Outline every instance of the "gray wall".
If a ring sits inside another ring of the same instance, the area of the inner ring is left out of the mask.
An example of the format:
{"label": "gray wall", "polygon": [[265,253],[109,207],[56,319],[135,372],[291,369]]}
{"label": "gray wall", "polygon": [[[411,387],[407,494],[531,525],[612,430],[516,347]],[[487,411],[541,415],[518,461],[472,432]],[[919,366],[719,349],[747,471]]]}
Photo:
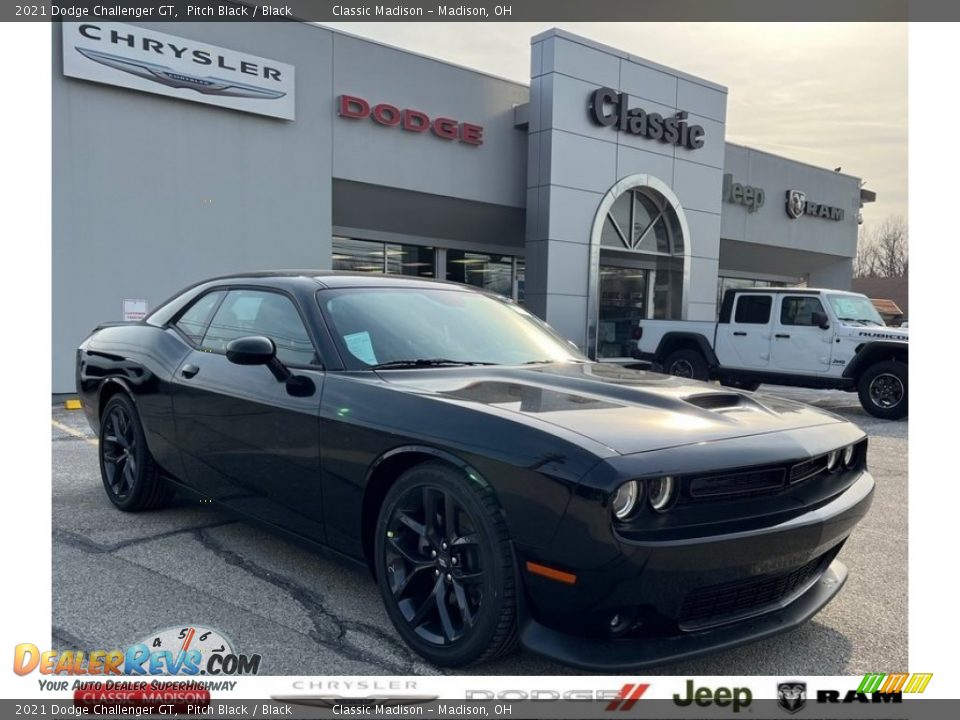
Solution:
{"label": "gray wall", "polygon": [[291,122],[63,77],[59,23],[53,23],[53,392],[71,392],[74,388],[74,349],[97,323],[121,319],[123,298],[147,298],[151,310],[182,286],[205,277],[246,269],[326,265],[330,256],[331,132],[329,123],[310,121],[328,113],[331,84],[329,69],[332,56],[332,33],[307,25],[283,23],[255,25],[208,23],[156,23],[151,28],[290,63],[297,67],[296,121]]}
{"label": "gray wall", "polygon": [[[554,28],[533,38],[527,186],[527,306],[584,348],[587,343],[591,227],[603,195],[622,178],[640,173],[654,176],[674,190],[688,222],[692,257],[688,262],[690,294],[684,299],[689,320],[713,318],[720,237],[720,195],[724,158],[726,88]],[[668,116],[681,109],[690,112],[689,123],[702,125],[706,131],[704,147],[696,150],[675,147],[593,124],[586,109],[591,92],[604,85],[630,94],[633,103]]]}
{"label": "gray wall", "polygon": [[[326,102],[334,133],[333,174],[336,178],[514,207],[525,206],[526,134],[513,126],[513,105],[528,102],[528,87],[343,34],[334,34],[333,94]],[[373,105],[380,102],[421,111],[433,118],[443,116],[484,126],[483,144],[479,146],[441,140],[429,132],[414,133],[395,127],[385,127],[370,120],[351,120],[337,116],[336,98],[343,94],[363,97]]]}
{"label": "gray wall", "polygon": [[[734,144],[726,144],[724,172],[732,174],[734,181],[765,189],[766,198],[763,207],[751,214],[743,205],[723,202],[721,229],[721,238],[737,242],[730,245],[731,252],[720,252],[720,271],[750,271],[760,257],[765,273],[796,277],[810,276],[810,284],[849,289],[852,271],[851,259],[856,253],[860,191],[858,178]],[[792,220],[785,211],[787,190],[805,191],[807,199],[844,209],[844,219],[839,221],[803,216]],[[779,251],[782,249],[800,251],[801,254]]]}
{"label": "gray wall", "polygon": [[[123,298],[147,298],[151,310],[181,287],[205,277],[252,269],[330,266],[333,177],[372,187],[366,212],[372,220],[362,227],[381,228],[390,207],[378,204],[374,185],[416,192],[418,199],[445,204],[432,223],[396,228],[402,239],[425,231],[461,240],[453,220],[471,217],[470,240],[514,247],[522,246],[525,191],[526,133],[513,126],[513,105],[528,102],[528,87],[310,25],[283,23],[150,23],[150,28],[289,63],[296,67],[296,121],[286,121],[63,77],[60,26],[53,24],[53,391],[73,391],[74,348],[99,322],[120,320]],[[484,143],[477,147],[336,116],[336,98],[341,92],[484,125]]]}

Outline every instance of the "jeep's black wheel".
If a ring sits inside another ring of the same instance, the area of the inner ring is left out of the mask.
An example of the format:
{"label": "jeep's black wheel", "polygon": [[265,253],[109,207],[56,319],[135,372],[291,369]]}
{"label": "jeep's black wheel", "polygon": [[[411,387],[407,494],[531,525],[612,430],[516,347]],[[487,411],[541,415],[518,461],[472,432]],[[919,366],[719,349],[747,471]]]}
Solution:
{"label": "jeep's black wheel", "polygon": [[129,397],[121,393],[112,397],[105,406],[100,422],[99,445],[99,459],[103,485],[110,500],[118,508],[124,511],[133,512],[155,509],[167,504],[173,495],[173,491],[166,482],[147,447],[143,431],[135,405]]}
{"label": "jeep's black wheel", "polygon": [[886,419],[900,419],[908,414],[908,372],[906,364],[898,361],[885,361],[869,367],[861,376],[858,382],[858,394],[862,405],[867,412],[876,417]]}
{"label": "jeep's black wheel", "polygon": [[680,349],[669,354],[663,364],[663,371],[667,374],[697,380],[706,381],[710,375],[707,363],[702,354],[696,350],[690,349]]}
{"label": "jeep's black wheel", "polygon": [[500,508],[491,490],[444,463],[428,462],[406,471],[388,492],[380,511],[375,542],[375,572],[387,612],[401,636],[417,653],[436,665],[455,667],[492,659],[512,651],[516,644],[516,585],[514,556]]}

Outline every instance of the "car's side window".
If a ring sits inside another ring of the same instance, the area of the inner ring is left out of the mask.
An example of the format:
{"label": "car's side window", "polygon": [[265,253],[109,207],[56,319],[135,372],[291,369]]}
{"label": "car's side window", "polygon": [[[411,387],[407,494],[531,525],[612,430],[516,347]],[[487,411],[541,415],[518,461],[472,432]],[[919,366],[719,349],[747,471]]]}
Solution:
{"label": "car's side window", "polygon": [[224,291],[215,291],[206,294],[195,301],[181,316],[174,325],[195,345],[200,343],[213,313],[225,293]]}
{"label": "car's side window", "polygon": [[752,295],[746,294],[738,297],[734,321],[735,323],[748,324],[768,324],[770,319],[770,315],[772,303],[772,296],[766,295]]}
{"label": "car's side window", "polygon": [[781,325],[794,326],[814,326],[819,324],[813,321],[814,313],[824,314],[823,306],[818,298],[806,296],[783,297],[781,308],[780,319]]}
{"label": "car's side window", "polygon": [[216,312],[203,339],[201,347],[207,351],[223,353],[230,341],[244,336],[261,335],[271,338],[277,346],[277,358],[286,364],[304,365],[317,364],[316,352],[300,316],[291,300],[284,295],[273,292],[248,289],[237,289],[230,291]]}

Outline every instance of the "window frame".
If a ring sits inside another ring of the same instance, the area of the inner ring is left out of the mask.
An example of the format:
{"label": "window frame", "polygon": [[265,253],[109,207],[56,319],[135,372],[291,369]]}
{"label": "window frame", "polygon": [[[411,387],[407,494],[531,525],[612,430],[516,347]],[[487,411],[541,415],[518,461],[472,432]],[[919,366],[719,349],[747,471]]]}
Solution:
{"label": "window frame", "polygon": [[778,322],[781,327],[820,327],[814,323],[809,324],[789,323],[784,321],[784,312],[788,301],[793,300],[811,301],[816,301],[820,308],[819,312],[824,316],[829,317],[826,313],[823,303],[819,297],[815,295],[802,294],[790,295],[785,293],[781,298]]}
{"label": "window frame", "polygon": [[[324,370],[326,367],[316,338],[295,295],[287,290],[273,286],[268,286],[245,283],[233,283],[224,285],[213,286],[198,295],[188,304],[174,315],[165,326],[174,330],[193,350],[207,354],[225,356],[227,353],[214,350],[204,349],[202,345],[214,317],[231,291],[240,290],[278,294],[284,296],[291,302],[301,321],[314,352],[317,362],[312,364],[294,363],[283,363],[285,367],[297,369]],[[206,295],[221,291],[225,293],[207,321],[200,343],[193,343],[176,324],[183,315]]]}
{"label": "window frame", "polygon": [[[765,326],[770,326],[773,320],[774,314],[774,293],[748,292],[744,292],[736,295],[736,300],[731,312],[731,324],[742,325]],[[769,302],[767,318],[765,322],[755,322],[743,321],[736,319],[742,302],[747,298],[766,298]]]}

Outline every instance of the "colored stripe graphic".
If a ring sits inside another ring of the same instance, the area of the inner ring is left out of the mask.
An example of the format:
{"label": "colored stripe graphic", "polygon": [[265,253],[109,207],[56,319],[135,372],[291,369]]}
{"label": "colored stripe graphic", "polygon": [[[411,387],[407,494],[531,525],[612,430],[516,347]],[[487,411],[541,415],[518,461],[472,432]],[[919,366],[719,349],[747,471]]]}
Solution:
{"label": "colored stripe graphic", "polygon": [[889,674],[877,673],[871,673],[864,676],[856,692],[865,694],[876,693],[888,694],[897,693],[923,693],[933,676],[933,673],[893,673]]}
{"label": "colored stripe graphic", "polygon": [[618,694],[616,698],[607,705],[606,711],[618,710],[625,711],[630,710],[642,696],[650,684],[625,684]]}

